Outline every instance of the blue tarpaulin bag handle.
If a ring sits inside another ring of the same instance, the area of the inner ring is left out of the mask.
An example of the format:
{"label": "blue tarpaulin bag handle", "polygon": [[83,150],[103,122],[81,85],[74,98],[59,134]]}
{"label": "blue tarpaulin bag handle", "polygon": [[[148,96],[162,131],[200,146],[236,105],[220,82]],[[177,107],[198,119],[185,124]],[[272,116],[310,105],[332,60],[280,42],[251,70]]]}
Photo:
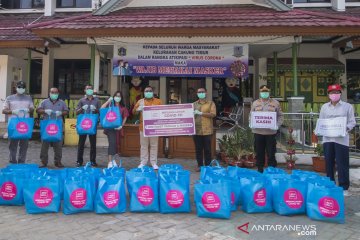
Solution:
{"label": "blue tarpaulin bag handle", "polygon": [[41,140],[47,142],[58,142],[62,140],[63,132],[63,125],[62,118],[59,118],[55,115],[55,119],[50,117],[55,114],[54,113],[52,113],[49,117],[49,119],[45,119],[40,121],[40,128]]}
{"label": "blue tarpaulin bag handle", "polygon": [[24,196],[25,206],[27,213],[31,214],[44,213],[55,212],[59,212],[61,199],[60,194],[59,177],[55,176],[56,175],[50,176],[45,170],[42,176],[38,176],[34,175],[32,178],[27,181],[24,187]]}
{"label": "blue tarpaulin bag handle", "polygon": [[[218,160],[214,159],[215,160],[212,160],[209,166],[202,166],[201,168],[200,175],[200,179],[203,179],[207,173],[212,172],[218,172],[216,173],[220,174],[224,176],[227,176],[227,172],[226,168],[221,167]],[[216,166],[212,166],[215,162]]]}
{"label": "blue tarpaulin bag handle", "polygon": [[115,106],[113,102],[112,100],[108,108],[101,108],[100,111],[100,122],[101,126],[105,129],[113,129],[121,126],[122,124],[122,117],[120,112],[119,107]]}
{"label": "blue tarpaulin bag handle", "polygon": [[26,118],[25,115],[25,111],[21,110],[22,111],[19,111],[23,113],[23,117],[20,118],[19,116],[10,118],[8,125],[8,135],[9,139],[16,140],[20,140],[31,139],[34,125],[34,118],[29,118],[31,117]]}
{"label": "blue tarpaulin bag handle", "polygon": [[91,110],[90,113],[84,113],[77,116],[76,130],[79,135],[95,135],[97,130],[97,126],[98,118],[99,118],[98,114],[93,114]]}
{"label": "blue tarpaulin bag handle", "polygon": [[160,190],[159,188],[160,196],[160,213],[172,213],[189,212],[191,211],[190,202],[190,172],[185,170],[177,169],[163,169],[159,174],[159,178]]}

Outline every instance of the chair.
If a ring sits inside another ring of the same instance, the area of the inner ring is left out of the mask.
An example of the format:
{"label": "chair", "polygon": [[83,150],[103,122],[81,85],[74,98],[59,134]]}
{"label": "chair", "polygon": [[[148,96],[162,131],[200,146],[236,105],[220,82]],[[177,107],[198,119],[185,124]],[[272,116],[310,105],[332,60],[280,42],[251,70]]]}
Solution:
{"label": "chair", "polygon": [[243,107],[236,104],[231,110],[231,112],[221,112],[219,117],[217,117],[217,119],[222,121],[219,125],[218,127],[220,127],[224,124],[228,124],[232,126],[228,131],[231,131],[237,127],[243,129],[244,129],[240,124],[241,119],[242,121],[243,111]]}

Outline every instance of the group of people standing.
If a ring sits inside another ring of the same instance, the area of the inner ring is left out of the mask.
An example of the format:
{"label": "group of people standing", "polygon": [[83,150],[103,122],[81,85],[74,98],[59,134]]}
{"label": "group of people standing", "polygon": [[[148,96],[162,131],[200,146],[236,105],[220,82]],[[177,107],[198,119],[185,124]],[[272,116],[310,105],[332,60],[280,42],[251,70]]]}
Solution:
{"label": "group of people standing", "polygon": [[[252,129],[254,136],[254,146],[257,160],[256,164],[259,172],[263,172],[265,164],[265,156],[267,155],[267,166],[277,167],[277,162],[275,157],[276,149],[276,135],[283,122],[283,114],[279,102],[274,99],[270,98],[270,88],[264,85],[259,88],[260,98],[252,102],[251,112],[261,111],[266,112],[276,112],[276,127],[269,129]],[[209,165],[211,161],[211,138],[213,134],[213,119],[216,115],[216,107],[214,102],[207,99],[207,90],[200,87],[197,91],[198,100],[194,102],[195,135],[193,136],[196,153],[197,167],[196,171],[200,171],[200,166]],[[118,107],[123,120],[122,124],[119,128],[103,130],[109,141],[108,153],[109,167],[115,166],[114,155],[118,154],[118,148],[123,132],[122,126],[126,123],[129,113],[123,102],[122,93],[118,91],[101,106],[100,100],[94,96],[94,90],[92,85],[87,85],[84,90],[85,96],[79,100],[76,110],[77,115],[90,111],[96,114],[100,108],[105,108],[111,105]],[[344,137],[337,137],[333,138],[323,137],[327,176],[334,181],[334,168],[336,162],[340,186],[347,190],[349,186],[349,134]],[[133,114],[140,114],[139,134],[140,138],[140,168],[148,164],[149,160],[153,168],[157,171],[158,137],[144,137],[143,130],[142,113],[145,106],[162,105],[161,99],[155,98],[151,85],[144,88],[144,97],[138,101],[133,109]],[[328,89],[329,102],[323,105],[320,112],[320,118],[347,117],[347,133],[356,125],[354,111],[351,105],[340,100],[342,88],[338,85],[331,85]],[[25,82],[21,81],[16,84],[16,93],[7,97],[4,106],[3,112],[11,118],[20,115],[27,117],[35,110],[31,96],[25,94],[26,86]],[[36,111],[45,119],[52,117],[62,117],[67,115],[69,110],[65,102],[59,99],[59,90],[54,87],[50,89],[48,98],[42,101]],[[15,140],[9,139],[9,163],[25,163],[28,144],[28,140]],[[40,154],[41,166],[46,167],[48,163],[48,150],[51,145],[54,149],[55,166],[61,168],[65,166],[61,163],[62,153],[62,141],[49,143],[43,141]],[[76,166],[83,166],[83,159],[84,147],[87,135],[79,135]],[[90,161],[92,166],[97,166],[96,159],[96,135],[89,135],[90,145]],[[19,148],[19,153],[17,158],[17,148]]]}

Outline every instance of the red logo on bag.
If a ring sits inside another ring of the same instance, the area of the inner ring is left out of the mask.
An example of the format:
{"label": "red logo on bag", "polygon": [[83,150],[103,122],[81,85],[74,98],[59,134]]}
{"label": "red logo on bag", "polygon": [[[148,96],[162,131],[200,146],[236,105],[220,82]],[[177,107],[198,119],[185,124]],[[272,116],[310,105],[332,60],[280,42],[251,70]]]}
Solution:
{"label": "red logo on bag", "polygon": [[293,188],[289,188],[291,189],[286,190],[284,194],[284,200],[286,204],[289,208],[295,209],[299,209],[303,205],[304,201],[302,194],[297,190]]}
{"label": "red logo on bag", "polygon": [[340,208],[338,203],[334,198],[328,197],[324,197],[320,199],[318,203],[318,208],[321,214],[324,216],[329,218],[334,217],[338,215],[340,211]]}
{"label": "red logo on bag", "polygon": [[210,212],[215,212],[219,210],[221,206],[221,203],[219,198],[215,193],[211,192],[205,192],[202,197],[202,203],[206,210]]}
{"label": "red logo on bag", "polygon": [[107,121],[112,122],[116,120],[117,118],[117,114],[113,111],[109,111],[106,115],[105,117]]}
{"label": "red logo on bag", "polygon": [[70,198],[70,203],[71,203],[73,207],[78,208],[82,208],[86,205],[87,199],[87,194],[86,190],[82,188],[78,188],[71,193]]}
{"label": "red logo on bag", "polygon": [[167,192],[166,197],[166,201],[169,206],[175,208],[179,208],[184,202],[184,196],[182,192],[178,190],[171,190]]}
{"label": "red logo on bag", "polygon": [[55,124],[49,124],[48,126],[47,124],[46,130],[47,134],[52,135],[54,135],[58,133],[59,131],[59,129],[57,125]]}
{"label": "red logo on bag", "polygon": [[263,188],[255,192],[253,201],[254,199],[255,204],[262,207],[266,205],[266,190]]}
{"label": "red logo on bag", "polygon": [[137,193],[137,197],[139,202],[143,205],[146,206],[152,204],[152,203],[154,199],[154,193],[151,187],[149,186],[143,186],[141,187],[140,187]]}
{"label": "red logo on bag", "polygon": [[109,208],[113,208],[119,204],[120,199],[119,195],[117,191],[108,191],[103,194],[104,202],[105,206]]}
{"label": "red logo on bag", "polygon": [[5,200],[10,200],[14,199],[17,193],[17,189],[15,184],[11,182],[5,182],[1,187],[0,193],[2,198]]}
{"label": "red logo on bag", "polygon": [[41,188],[40,188],[35,192],[33,202],[34,200],[35,205],[41,208],[46,207],[50,205],[53,199],[53,192],[48,188],[43,187]]}
{"label": "red logo on bag", "polygon": [[85,130],[89,130],[92,126],[93,124],[92,120],[88,118],[84,118],[81,123],[81,127]]}
{"label": "red logo on bag", "polygon": [[28,132],[29,128],[27,124],[24,122],[20,122],[16,125],[16,129],[18,132],[23,134]]}

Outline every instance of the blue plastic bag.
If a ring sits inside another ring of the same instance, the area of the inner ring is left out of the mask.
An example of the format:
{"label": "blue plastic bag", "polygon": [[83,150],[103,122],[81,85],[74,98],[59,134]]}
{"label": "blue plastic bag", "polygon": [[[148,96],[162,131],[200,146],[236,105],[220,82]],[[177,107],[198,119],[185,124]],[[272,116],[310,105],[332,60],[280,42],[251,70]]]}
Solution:
{"label": "blue plastic bag", "polygon": [[264,170],[264,174],[287,174],[285,170],[279,168],[273,167],[268,167]]}
{"label": "blue plastic bag", "polygon": [[228,166],[227,169],[228,176],[232,178],[238,178],[242,176],[245,176],[250,174],[259,175],[259,176],[262,174],[257,171],[245,168],[241,168],[237,166]]}
{"label": "blue plastic bag", "polygon": [[172,169],[164,170],[164,168],[159,172],[160,196],[160,213],[172,213],[189,212],[191,211],[190,202],[190,172],[186,170],[176,169],[178,170]]}
{"label": "blue plastic bag", "polygon": [[10,118],[8,125],[8,135],[9,139],[16,140],[18,140],[31,139],[33,131],[34,123],[34,118],[26,117],[24,112],[24,117],[14,117]]}
{"label": "blue plastic bag", "polygon": [[215,183],[211,183],[205,180],[204,181],[200,181],[195,184],[194,189],[195,193],[194,194],[195,202],[197,210],[197,217],[217,218],[221,218],[228,219],[231,217],[231,189],[229,181],[222,181]]}
{"label": "blue plastic bag", "polygon": [[67,177],[67,170],[66,168],[62,169],[58,169],[54,170],[54,169],[43,168],[39,168],[38,170],[32,172],[32,177],[35,176],[47,174],[45,175],[48,176],[54,177],[59,179],[59,186],[60,190],[59,194],[61,199],[62,200],[64,196],[64,182]]}
{"label": "blue plastic bag", "polygon": [[28,179],[30,174],[25,171],[20,170],[20,171],[8,169],[2,169],[0,172],[0,205],[23,205],[24,203],[23,196],[23,192],[24,184],[27,180]]}
{"label": "blue plastic bag", "polygon": [[272,186],[273,200],[273,207],[275,212],[280,215],[285,215],[306,214],[306,204],[307,184],[302,181],[292,178],[288,178],[280,177],[271,179]]}
{"label": "blue plastic bag", "polygon": [[62,119],[46,119],[40,121],[40,128],[41,140],[47,142],[57,142],[62,141],[63,131],[63,124]]}
{"label": "blue plastic bag", "polygon": [[339,223],[345,223],[344,202],[343,188],[326,182],[319,183],[309,183],[308,185],[307,198],[306,209],[308,217],[314,220],[324,221],[328,222]]}
{"label": "blue plastic bag", "polygon": [[97,131],[98,114],[86,113],[85,113],[77,116],[76,130],[79,135],[95,135]]}
{"label": "blue plastic bag", "polygon": [[83,212],[93,211],[94,195],[95,192],[94,187],[95,189],[94,183],[91,179],[89,175],[86,174],[82,175],[68,176],[65,181],[64,185],[64,189],[63,214],[71,214]]}
{"label": "blue plastic bag", "polygon": [[14,170],[19,169],[29,170],[38,169],[38,164],[25,163],[23,164],[8,164],[6,167],[6,169],[10,169]]}
{"label": "blue plastic bag", "polygon": [[[106,176],[120,176],[124,178],[125,178],[125,172],[126,172],[125,168],[121,167],[121,162],[120,160],[120,165],[117,167],[107,168],[103,169],[103,175]],[[115,165],[114,161],[115,162],[113,159],[113,166],[115,166]]]}
{"label": "blue plastic bag", "polygon": [[42,176],[34,174],[24,185],[24,196],[25,206],[27,213],[31,214],[44,213],[55,212],[59,212],[61,200],[60,195],[60,186],[59,184],[60,180],[58,176],[54,175],[48,175],[46,171]]}
{"label": "blue plastic bag", "polygon": [[158,170],[159,172],[165,170],[165,171],[170,170],[180,170],[184,168],[179,164],[162,164],[159,168]]}
{"label": "blue plastic bag", "polygon": [[[200,180],[205,179],[206,174],[211,173],[215,173],[219,175],[227,176],[227,172],[226,168],[221,167],[219,163],[215,158],[214,160],[212,160],[209,166],[203,166],[201,167],[200,176]],[[217,166],[212,166],[213,164],[214,162],[216,165]]]}
{"label": "blue plastic bag", "polygon": [[130,199],[130,212],[159,212],[159,192],[158,187],[159,189],[158,179],[154,171],[147,168],[137,168],[126,172],[126,180],[128,188]]}
{"label": "blue plastic bag", "polygon": [[113,129],[121,126],[122,124],[122,117],[120,113],[119,107],[115,106],[112,103],[109,108],[101,108],[100,111],[100,122],[101,126],[105,129]]}
{"label": "blue plastic bag", "polygon": [[120,174],[114,175],[107,175],[100,177],[99,182],[98,189],[96,194],[94,206],[95,212],[99,214],[106,213],[122,213],[126,211],[126,196],[125,185],[124,181],[125,181],[124,175]]}
{"label": "blue plastic bag", "polygon": [[96,192],[99,180],[99,179],[103,174],[100,168],[92,168],[90,162],[88,162],[84,167],[72,168],[68,168],[67,171],[67,175],[68,177],[75,176],[88,176],[92,186],[93,186],[92,189],[94,195]]}
{"label": "blue plastic bag", "polygon": [[242,206],[242,210],[248,213],[258,213],[271,212],[273,211],[272,204],[272,192],[271,185],[268,181],[266,177],[257,177],[249,176],[240,179],[242,188],[241,190]]}

